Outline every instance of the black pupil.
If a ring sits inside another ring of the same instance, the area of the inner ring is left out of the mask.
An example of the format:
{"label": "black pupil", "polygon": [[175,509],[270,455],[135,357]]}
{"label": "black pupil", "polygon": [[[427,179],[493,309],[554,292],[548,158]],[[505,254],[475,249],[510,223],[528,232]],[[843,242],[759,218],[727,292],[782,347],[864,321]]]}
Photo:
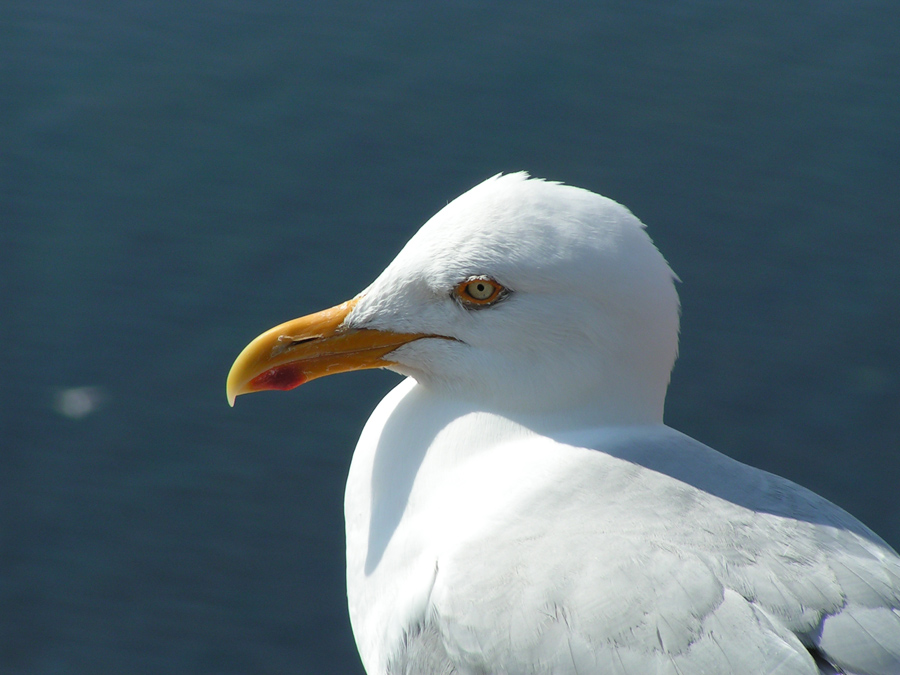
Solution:
{"label": "black pupil", "polygon": [[491,298],[496,291],[495,287],[490,282],[484,281],[472,281],[465,287],[465,293],[474,300],[484,302]]}

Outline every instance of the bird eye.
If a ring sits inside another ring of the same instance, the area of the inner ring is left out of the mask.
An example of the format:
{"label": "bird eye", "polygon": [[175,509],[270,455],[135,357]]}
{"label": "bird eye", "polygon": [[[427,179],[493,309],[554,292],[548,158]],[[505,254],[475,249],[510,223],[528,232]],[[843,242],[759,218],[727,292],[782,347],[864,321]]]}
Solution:
{"label": "bird eye", "polygon": [[490,279],[481,277],[471,278],[461,283],[456,287],[455,291],[457,298],[465,304],[476,306],[483,306],[488,305],[499,299],[506,289],[496,282]]}

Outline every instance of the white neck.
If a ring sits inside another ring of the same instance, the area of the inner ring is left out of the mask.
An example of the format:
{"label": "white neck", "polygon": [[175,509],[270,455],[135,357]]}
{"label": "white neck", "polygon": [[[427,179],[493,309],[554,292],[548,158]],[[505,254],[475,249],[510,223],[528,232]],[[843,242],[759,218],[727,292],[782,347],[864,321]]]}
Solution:
{"label": "white neck", "polygon": [[[365,427],[352,459],[345,497],[345,511],[347,534],[347,575],[350,615],[360,652],[369,672],[384,672],[389,657],[388,646],[401,643],[403,631],[415,617],[422,614],[434,579],[437,554],[431,534],[440,531],[441,541],[450,541],[447,502],[439,496],[446,486],[453,483],[453,474],[473,456],[502,441],[526,436],[532,432],[508,421],[435,396],[408,378],[383,400]],[[478,433],[486,428],[492,429],[488,437]],[[435,512],[437,504],[445,503],[443,512]],[[464,514],[453,513],[455,523]],[[489,424],[483,424],[485,416],[492,418]]]}
{"label": "white neck", "polygon": [[[497,472],[483,469],[511,447],[510,442],[546,435],[565,441],[561,433],[577,433],[578,426],[548,414],[527,428],[510,417],[474,410],[472,405],[437,394],[407,379],[391,392],[376,409],[363,432],[353,456],[345,497],[348,596],[351,620],[360,652],[369,672],[385,672],[393,649],[402,643],[404,631],[425,614],[441,550],[474,533],[492,499],[504,499],[504,491],[496,485]],[[493,483],[479,485],[480,476]],[[472,470],[472,461],[480,464],[479,470]]]}

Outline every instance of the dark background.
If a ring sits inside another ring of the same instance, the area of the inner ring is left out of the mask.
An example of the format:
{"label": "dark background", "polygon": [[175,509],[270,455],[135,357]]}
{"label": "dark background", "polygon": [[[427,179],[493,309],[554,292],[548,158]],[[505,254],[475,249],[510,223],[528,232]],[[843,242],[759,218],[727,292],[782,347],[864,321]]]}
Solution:
{"label": "dark background", "polygon": [[421,223],[453,197],[494,173],[521,169],[598,191],[631,207],[684,281],[682,347],[667,405],[667,422],[742,461],[788,476],[846,508],[900,547],[900,8],[895,0],[851,2],[419,2],[6,0],[0,9],[0,521],[0,673],[359,673],[344,597],[342,491],[353,444],[370,410],[398,376],[373,371],[320,380],[295,392],[244,397],[233,411],[225,402],[224,380],[233,358],[250,339],[275,323],[346,300],[370,282]]}

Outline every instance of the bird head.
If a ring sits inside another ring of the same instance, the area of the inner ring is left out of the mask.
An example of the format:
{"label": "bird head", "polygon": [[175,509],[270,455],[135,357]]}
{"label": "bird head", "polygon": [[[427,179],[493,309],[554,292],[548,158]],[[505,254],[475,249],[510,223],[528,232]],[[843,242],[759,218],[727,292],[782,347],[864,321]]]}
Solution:
{"label": "bird head", "polygon": [[595,422],[642,423],[660,422],[669,376],[677,353],[679,305],[672,272],[638,220],[627,208],[589,191],[518,174],[495,175],[454,200],[425,223],[378,278],[355,298],[325,311],[276,326],[251,342],[236,360],[226,382],[229,402],[241,394],[269,389],[289,389],[319,376],[381,366],[415,378],[420,385],[441,395],[468,400],[478,408],[506,413],[579,410]]}

